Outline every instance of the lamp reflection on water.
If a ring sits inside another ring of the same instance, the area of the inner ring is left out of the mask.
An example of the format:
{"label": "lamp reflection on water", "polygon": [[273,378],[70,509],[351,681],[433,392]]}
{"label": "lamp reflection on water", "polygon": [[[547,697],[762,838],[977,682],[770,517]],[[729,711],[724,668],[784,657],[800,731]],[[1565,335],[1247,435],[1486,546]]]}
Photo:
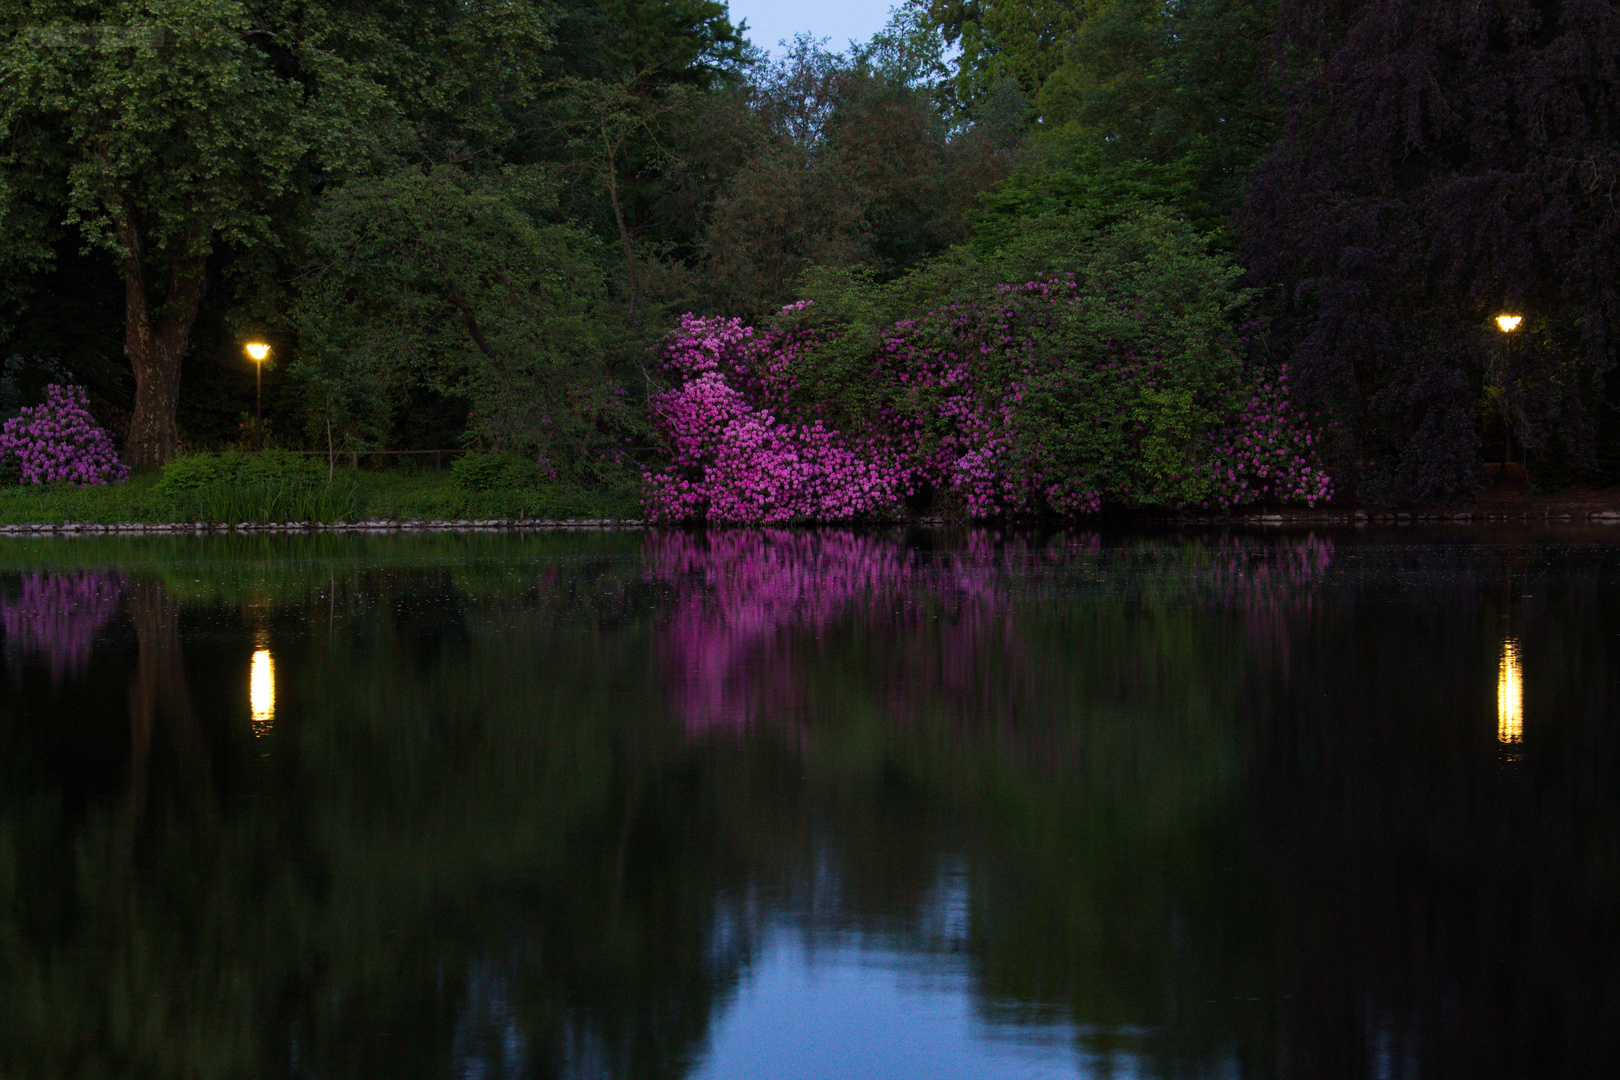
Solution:
{"label": "lamp reflection on water", "polygon": [[273,724],[275,705],[275,688],[273,659],[268,649],[262,648],[253,653],[250,677],[250,702],[253,731],[256,736],[267,734]]}
{"label": "lamp reflection on water", "polygon": [[1504,639],[1499,669],[1498,690],[1498,737],[1501,744],[1520,744],[1523,735],[1522,684],[1518,642],[1512,637]]}

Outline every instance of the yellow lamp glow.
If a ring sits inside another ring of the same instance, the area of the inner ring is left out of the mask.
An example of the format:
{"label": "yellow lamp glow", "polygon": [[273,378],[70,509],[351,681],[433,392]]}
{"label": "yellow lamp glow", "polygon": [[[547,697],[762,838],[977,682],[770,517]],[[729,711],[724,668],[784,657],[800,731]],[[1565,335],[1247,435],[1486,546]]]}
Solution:
{"label": "yellow lamp glow", "polygon": [[1496,323],[1503,332],[1512,332],[1519,326],[1522,321],[1522,316],[1506,314],[1502,314],[1496,317]]}
{"label": "yellow lamp glow", "polygon": [[1510,745],[1520,743],[1523,737],[1522,678],[1520,667],[1518,642],[1512,638],[1506,638],[1503,643],[1499,669],[1498,692],[1498,737],[1500,742]]}
{"label": "yellow lamp glow", "polygon": [[245,344],[244,349],[248,356],[256,362],[261,362],[266,359],[270,352],[270,346],[263,342],[255,341]]}
{"label": "yellow lamp glow", "polygon": [[273,722],[275,707],[275,688],[273,659],[268,649],[260,649],[253,654],[250,676],[250,703],[254,735],[263,735],[269,732]]}

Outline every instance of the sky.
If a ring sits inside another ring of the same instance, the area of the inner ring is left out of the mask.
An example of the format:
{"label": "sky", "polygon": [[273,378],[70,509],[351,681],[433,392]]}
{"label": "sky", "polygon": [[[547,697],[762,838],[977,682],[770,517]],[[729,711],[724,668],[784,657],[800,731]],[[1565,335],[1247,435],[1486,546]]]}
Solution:
{"label": "sky", "polygon": [[790,40],[800,32],[808,32],[819,38],[830,38],[829,46],[835,51],[843,51],[851,39],[864,42],[888,22],[892,0],[729,0],[728,6],[733,23],[746,21],[748,25],[747,37],[756,45],[776,54],[779,40]]}

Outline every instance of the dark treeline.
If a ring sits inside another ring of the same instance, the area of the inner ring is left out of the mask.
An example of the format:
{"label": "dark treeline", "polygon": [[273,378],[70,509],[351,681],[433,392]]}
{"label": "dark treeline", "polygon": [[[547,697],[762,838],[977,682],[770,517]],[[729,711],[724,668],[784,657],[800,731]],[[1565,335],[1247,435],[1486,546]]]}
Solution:
{"label": "dark treeline", "polygon": [[[1539,485],[1615,479],[1616,396],[1608,381],[1620,310],[1620,16],[1611,0],[1109,0],[1012,4],[910,0],[877,37],[839,52],[804,38],[767,60],[713,0],[583,0],[450,3],[131,0],[90,5],[38,0],[0,5],[0,412],[37,402],[46,382],[79,382],[136,466],[249,438],[255,379],[240,342],[261,335],[275,347],[263,388],[272,438],[284,446],[414,449],[474,444],[522,453],[585,483],[645,462],[658,439],[646,405],[662,385],[655,350],[685,312],[767,323],[783,305],[811,297],[842,327],[871,328],[980,295],[973,290],[1092,266],[1113,225],[1177,220],[1240,276],[1220,309],[1252,382],[1287,362],[1300,407],[1332,416],[1326,461],[1343,495],[1444,500],[1476,490],[1483,461],[1523,460]],[[1095,470],[1075,480],[1103,501],[1152,501]],[[1154,264],[1140,287],[1173,292],[1175,269]],[[1502,312],[1524,317],[1511,335],[1494,326]]]}

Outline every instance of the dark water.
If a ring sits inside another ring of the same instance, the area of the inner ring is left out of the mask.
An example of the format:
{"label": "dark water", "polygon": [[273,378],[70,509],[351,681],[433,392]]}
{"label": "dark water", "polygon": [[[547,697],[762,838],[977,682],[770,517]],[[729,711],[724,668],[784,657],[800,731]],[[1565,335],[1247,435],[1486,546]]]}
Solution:
{"label": "dark water", "polygon": [[9,542],[0,549],[0,1077],[690,1077],[711,1080],[1057,1077],[1602,1077],[1620,1061],[1620,550],[1598,530],[1151,536],[843,533]]}

